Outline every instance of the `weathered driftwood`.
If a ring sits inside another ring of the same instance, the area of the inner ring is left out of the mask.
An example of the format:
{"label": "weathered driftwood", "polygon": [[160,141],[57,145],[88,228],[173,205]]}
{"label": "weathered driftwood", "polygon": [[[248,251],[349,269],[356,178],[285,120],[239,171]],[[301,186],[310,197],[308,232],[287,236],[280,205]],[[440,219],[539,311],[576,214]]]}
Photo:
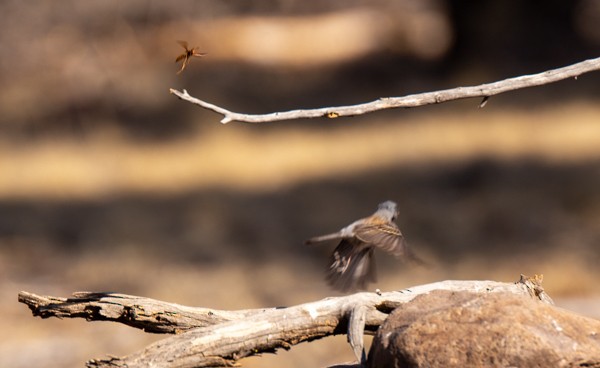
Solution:
{"label": "weathered driftwood", "polygon": [[334,297],[291,307],[242,310],[230,312],[205,308],[188,307],[146,298],[113,293],[75,293],[73,298],[41,296],[26,292],[19,292],[19,301],[29,306],[34,316],[68,318],[80,318],[118,322],[150,332],[178,334],[155,343],[142,350],[125,357],[94,360],[88,362],[88,367],[203,367],[234,366],[240,358],[267,352],[273,352],[280,348],[289,349],[292,345],[332,335],[347,333],[352,347],[359,361],[364,360],[363,333],[373,333],[393,309],[421,294],[425,294],[434,290],[467,291],[479,293],[507,292],[522,295],[527,295],[551,303],[536,279],[522,278],[518,283],[504,283],[489,281],[444,281],[392,292],[378,293],[366,292],[340,297]]}
{"label": "weathered driftwood", "polygon": [[181,91],[170,89],[171,93],[181,99],[224,116],[220,123],[224,124],[234,121],[250,123],[258,123],[307,118],[317,118],[322,117],[335,118],[343,116],[352,116],[365,114],[376,111],[395,108],[408,108],[440,103],[468,98],[483,98],[479,106],[483,108],[488,101],[489,97],[510,91],[553,83],[562,80],[570,78],[576,78],[581,75],[590,72],[600,70],[600,58],[586,60],[575,64],[535,74],[521,76],[476,86],[460,87],[438,91],[416,94],[399,97],[388,97],[365,103],[347,106],[327,107],[312,109],[302,109],[264,114],[246,114],[234,112],[191,96],[186,90]]}
{"label": "weathered driftwood", "polygon": [[196,307],[190,307],[143,297],[114,293],[77,292],[70,298],[47,296],[41,296],[23,291],[19,295],[19,301],[28,305],[32,311],[33,315],[43,318],[55,317],[62,318],[84,318],[89,321],[107,321],[118,322],[153,333],[178,333],[193,328],[209,326],[224,322],[241,319],[266,310],[266,309],[227,311]]}

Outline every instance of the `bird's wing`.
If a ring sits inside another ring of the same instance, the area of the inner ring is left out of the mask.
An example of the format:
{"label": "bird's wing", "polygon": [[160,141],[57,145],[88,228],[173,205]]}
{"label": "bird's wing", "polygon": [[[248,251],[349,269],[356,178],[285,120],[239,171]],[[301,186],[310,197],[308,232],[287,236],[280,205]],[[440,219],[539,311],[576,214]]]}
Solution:
{"label": "bird's wing", "polygon": [[390,253],[397,257],[401,257],[404,256],[407,248],[402,234],[398,227],[395,224],[384,219],[370,218],[355,226],[354,231],[356,238],[364,242],[372,245],[382,250]]}
{"label": "bird's wing", "polygon": [[326,278],[328,283],[334,288],[343,292],[366,289],[368,283],[376,281],[375,265],[373,255],[373,247],[368,246],[356,239],[343,239],[334,251],[330,258]]}
{"label": "bird's wing", "polygon": [[185,58],[186,58],[187,54],[185,53],[180,55],[176,58],[175,63],[176,61],[176,63]]}
{"label": "bird's wing", "polygon": [[176,42],[181,45],[181,46],[187,50],[188,50],[188,43],[186,41],[178,40]]}
{"label": "bird's wing", "polygon": [[428,266],[428,264],[415,255],[405,240],[400,230],[395,223],[383,220],[365,221],[361,224],[356,226],[354,230],[356,238],[366,243],[371,244],[375,247],[387,252],[398,258],[416,263],[422,266]]}
{"label": "bird's wing", "polygon": [[341,231],[338,232],[324,235],[320,236],[314,237],[305,241],[305,244],[311,244],[323,242],[331,240],[337,240],[343,238]]}

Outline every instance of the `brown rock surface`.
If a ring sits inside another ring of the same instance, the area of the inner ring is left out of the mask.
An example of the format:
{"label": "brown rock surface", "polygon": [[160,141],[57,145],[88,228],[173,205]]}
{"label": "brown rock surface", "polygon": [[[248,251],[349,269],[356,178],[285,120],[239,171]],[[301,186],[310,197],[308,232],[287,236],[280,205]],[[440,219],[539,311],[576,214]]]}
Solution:
{"label": "brown rock surface", "polygon": [[481,294],[437,291],[419,297],[393,311],[378,331],[369,353],[368,367],[483,367],[600,367],[600,321],[575,314],[566,310],[525,297],[508,294]]}

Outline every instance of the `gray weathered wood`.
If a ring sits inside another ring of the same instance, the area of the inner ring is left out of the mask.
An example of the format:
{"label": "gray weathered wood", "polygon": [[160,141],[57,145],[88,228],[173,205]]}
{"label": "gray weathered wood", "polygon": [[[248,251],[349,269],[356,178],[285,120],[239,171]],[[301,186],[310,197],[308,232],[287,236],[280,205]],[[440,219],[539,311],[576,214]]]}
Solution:
{"label": "gray weathered wood", "polygon": [[23,291],[19,295],[19,302],[29,305],[34,316],[38,316],[42,318],[56,317],[61,318],[83,318],[90,321],[107,321],[118,322],[153,333],[178,333],[193,328],[208,326],[228,321],[241,319],[247,316],[264,311],[266,309],[227,311],[205,308],[184,306],[143,297],[114,293],[77,292],[70,298],[47,296],[41,296]]}
{"label": "gray weathered wood", "polygon": [[365,328],[367,307],[363,304],[359,304],[352,309],[349,317],[348,335],[348,339],[357,360],[361,364],[365,364],[366,360],[366,355],[364,349],[364,339],[363,337]]}

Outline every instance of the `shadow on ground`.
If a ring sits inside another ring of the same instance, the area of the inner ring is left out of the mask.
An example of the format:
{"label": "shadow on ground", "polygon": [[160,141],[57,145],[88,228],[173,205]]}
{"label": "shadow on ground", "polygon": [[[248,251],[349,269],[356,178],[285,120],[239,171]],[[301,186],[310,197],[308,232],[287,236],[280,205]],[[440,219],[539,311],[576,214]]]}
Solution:
{"label": "shadow on ground", "polygon": [[598,214],[600,210],[600,162],[571,165],[550,165],[534,160],[510,163],[484,159],[450,166],[397,167],[375,172],[367,172],[358,177],[342,177],[321,182],[306,183],[275,192],[261,193],[230,192],[216,189],[169,196],[125,196],[97,202],[54,202],[4,201],[0,207],[0,241],[3,245],[4,257],[19,264],[19,272],[53,272],[58,269],[51,264],[63,256],[69,259],[88,253],[108,255],[127,248],[133,257],[158,257],[165,263],[230,267],[239,262],[251,262],[259,266],[264,262],[296,262],[321,265],[330,247],[314,248],[303,246],[303,240],[311,236],[336,229],[372,212],[378,202],[391,198],[400,204],[401,213],[397,221],[411,244],[419,251],[433,257],[442,269],[469,257],[498,261],[520,257],[542,260],[548,253],[577,254],[587,261],[591,271],[600,259]]}

